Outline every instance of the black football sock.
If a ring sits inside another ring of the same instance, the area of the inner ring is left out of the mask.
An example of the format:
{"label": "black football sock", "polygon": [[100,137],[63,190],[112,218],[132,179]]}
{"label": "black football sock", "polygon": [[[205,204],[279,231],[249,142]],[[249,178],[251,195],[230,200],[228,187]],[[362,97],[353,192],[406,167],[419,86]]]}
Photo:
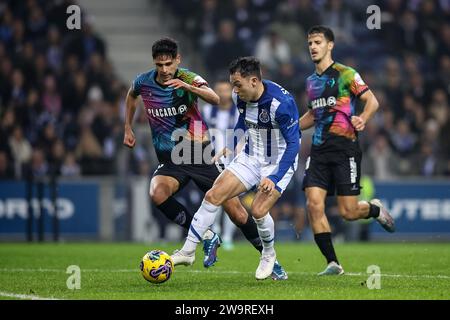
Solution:
{"label": "black football sock", "polygon": [[193,218],[193,214],[190,212],[179,202],[171,195],[166,201],[160,204],[157,208],[170,220],[181,226],[186,229],[189,229],[191,222]]}
{"label": "black football sock", "polygon": [[324,255],[326,259],[328,264],[333,261],[339,264],[339,263],[336,256],[334,248],[332,243],[331,234],[330,232],[326,232],[324,233],[319,233],[314,235],[314,237],[315,241],[323,255]]}
{"label": "black football sock", "polygon": [[377,218],[379,216],[380,212],[380,208],[378,206],[374,205],[369,202],[369,213],[366,219],[373,218]]}
{"label": "black football sock", "polygon": [[238,226],[244,235],[247,240],[261,253],[263,248],[261,240],[259,236],[256,224],[254,220],[254,219],[249,216],[248,215],[247,221],[245,224]]}

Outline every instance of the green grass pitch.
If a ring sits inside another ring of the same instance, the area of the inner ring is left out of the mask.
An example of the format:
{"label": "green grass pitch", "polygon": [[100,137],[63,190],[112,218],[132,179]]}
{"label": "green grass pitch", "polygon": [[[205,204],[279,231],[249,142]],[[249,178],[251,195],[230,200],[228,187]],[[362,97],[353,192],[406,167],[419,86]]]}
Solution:
{"label": "green grass pitch", "polygon": [[[202,267],[202,250],[197,250],[197,262],[191,267],[177,266],[171,279],[165,283],[158,285],[150,284],[143,279],[139,270],[139,263],[142,256],[151,249],[161,249],[170,253],[181,244],[115,244],[85,243],[47,244],[0,243],[0,299],[54,298],[59,299],[180,299],[184,300],[211,299],[273,299],[277,300],[308,299],[450,299],[450,244],[416,243],[394,243],[336,244],[336,251],[346,272],[344,276],[324,277],[315,276],[326,264],[317,247],[311,243],[276,243],[277,257],[289,274],[288,281],[256,281],[254,275],[260,256],[248,243],[242,242],[232,251],[219,250],[219,261],[210,270]],[[81,270],[81,290],[68,290],[66,283],[68,276],[66,270],[69,265],[78,265]],[[381,271],[381,288],[369,290],[366,284],[368,277],[367,269],[368,265],[377,265]]]}

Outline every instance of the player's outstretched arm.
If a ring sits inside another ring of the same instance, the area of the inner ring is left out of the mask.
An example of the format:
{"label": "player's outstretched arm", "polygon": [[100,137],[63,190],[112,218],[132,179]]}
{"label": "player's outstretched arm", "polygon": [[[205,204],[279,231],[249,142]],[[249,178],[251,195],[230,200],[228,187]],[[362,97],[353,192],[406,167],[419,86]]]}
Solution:
{"label": "player's outstretched arm", "polygon": [[352,116],[351,121],[356,130],[360,131],[364,130],[366,122],[375,114],[379,107],[379,104],[375,96],[370,89],[368,90],[360,96],[360,100],[364,102],[365,104],[363,111],[359,116]]}
{"label": "player's outstretched arm", "polygon": [[313,110],[308,110],[300,119],[300,124],[299,122],[300,128],[300,130],[306,130],[314,126],[314,115],[312,111]]}
{"label": "player's outstretched arm", "polygon": [[136,109],[136,102],[137,98],[133,95],[132,89],[131,87],[127,94],[126,101],[125,127],[124,130],[124,139],[123,144],[131,148],[135,147],[136,140],[134,134],[132,130],[132,124],[134,116]]}
{"label": "player's outstretched arm", "polygon": [[206,102],[214,105],[218,105],[220,101],[219,96],[210,88],[206,84],[199,87],[189,84],[185,82],[180,79],[175,78],[168,81],[163,84],[176,89],[182,88],[183,90],[188,91],[194,94],[199,97]]}

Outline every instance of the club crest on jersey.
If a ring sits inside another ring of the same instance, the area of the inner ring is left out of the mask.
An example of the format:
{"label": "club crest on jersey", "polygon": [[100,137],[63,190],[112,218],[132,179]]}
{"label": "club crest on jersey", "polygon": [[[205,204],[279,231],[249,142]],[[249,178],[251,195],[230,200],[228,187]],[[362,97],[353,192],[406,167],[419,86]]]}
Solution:
{"label": "club crest on jersey", "polygon": [[185,91],[182,89],[177,89],[176,91],[176,95],[179,97],[183,97]]}
{"label": "club crest on jersey", "polygon": [[259,120],[263,123],[267,123],[271,120],[270,119],[268,112],[264,109],[263,108],[259,116]]}
{"label": "club crest on jersey", "polygon": [[335,80],[336,79],[332,78],[328,80],[327,83],[331,88],[333,88],[335,84]]}

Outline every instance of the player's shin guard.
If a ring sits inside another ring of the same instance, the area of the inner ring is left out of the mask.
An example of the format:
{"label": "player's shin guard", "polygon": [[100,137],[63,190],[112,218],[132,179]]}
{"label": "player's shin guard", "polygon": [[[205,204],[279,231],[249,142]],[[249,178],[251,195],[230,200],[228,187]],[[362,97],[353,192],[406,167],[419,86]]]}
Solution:
{"label": "player's shin guard", "polygon": [[217,215],[220,212],[221,208],[220,206],[216,206],[210,203],[205,200],[203,200],[202,204],[198,210],[193,217],[192,221],[185,244],[181,250],[186,253],[190,254],[194,252],[196,248],[198,243],[202,241],[202,238],[205,232],[211,227],[214,222]]}
{"label": "player's shin guard", "polygon": [[188,210],[179,202],[172,196],[169,196],[166,201],[157,206],[157,207],[167,218],[186,229],[188,229],[192,222],[193,214]]}
{"label": "player's shin guard", "polygon": [[261,239],[258,233],[258,229],[254,219],[249,216],[246,223],[242,225],[238,226],[244,235],[247,240],[261,253],[263,249],[263,247]]}
{"label": "player's shin guard", "polygon": [[274,233],[275,235],[274,226],[274,222],[270,214],[266,214],[265,216],[259,219],[254,219],[256,223],[257,227],[258,234],[262,241],[263,248],[262,255],[270,255],[274,254]]}

